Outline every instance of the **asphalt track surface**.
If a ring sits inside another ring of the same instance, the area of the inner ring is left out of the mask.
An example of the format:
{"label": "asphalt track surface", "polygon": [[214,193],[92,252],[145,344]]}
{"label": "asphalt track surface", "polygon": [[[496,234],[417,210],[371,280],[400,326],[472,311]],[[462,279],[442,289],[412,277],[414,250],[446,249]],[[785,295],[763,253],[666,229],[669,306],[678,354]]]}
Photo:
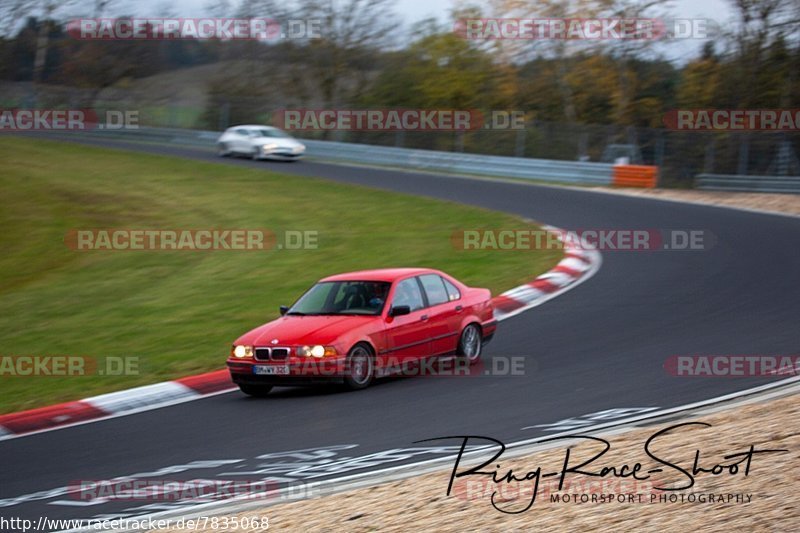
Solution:
{"label": "asphalt track surface", "polygon": [[[503,322],[483,357],[526,356],[525,376],[384,379],[368,390],[350,393],[328,390],[276,389],[268,399],[253,399],[234,392],[136,414],[0,442],[0,516],[29,518],[133,516],[175,507],[176,503],[116,502],[87,506],[62,493],[29,495],[66,486],[77,481],[147,473],[157,479],[232,478],[252,480],[278,475],[287,480],[316,480],[438,456],[431,452],[360,463],[352,459],[386,450],[415,448],[414,441],[446,435],[485,435],[511,442],[546,434],[547,428],[521,429],[608,409],[678,406],[768,383],[775,378],[677,378],[663,370],[665,360],[675,354],[797,354],[800,350],[800,250],[800,219],[711,207],[657,201],[561,188],[328,164],[306,161],[295,164],[258,162],[243,159],[221,160],[209,151],[91,139],[92,144],[282,172],[299,177],[308,176],[438,198],[515,214],[567,229],[655,229],[703,230],[717,237],[712,248],[701,251],[603,251],[603,267],[589,281],[543,305]],[[324,459],[307,456],[264,456],[271,453],[337,445],[357,445]],[[163,471],[158,469],[190,463],[192,467]],[[28,495],[12,506],[7,499]],[[196,462],[230,460],[227,465]]]}

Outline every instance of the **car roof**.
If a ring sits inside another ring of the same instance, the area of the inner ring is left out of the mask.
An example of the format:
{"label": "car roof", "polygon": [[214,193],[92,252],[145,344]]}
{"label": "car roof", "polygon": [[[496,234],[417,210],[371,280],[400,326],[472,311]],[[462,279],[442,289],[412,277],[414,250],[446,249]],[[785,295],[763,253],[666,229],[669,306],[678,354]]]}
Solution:
{"label": "car roof", "polygon": [[319,281],[380,281],[393,282],[404,277],[431,273],[440,274],[435,270],[427,268],[385,268],[381,269],[365,270],[339,274],[324,278]]}
{"label": "car roof", "polygon": [[237,125],[229,127],[228,129],[244,128],[245,129],[278,129],[278,128],[271,126],[266,125],[250,124],[244,124],[242,125]]}

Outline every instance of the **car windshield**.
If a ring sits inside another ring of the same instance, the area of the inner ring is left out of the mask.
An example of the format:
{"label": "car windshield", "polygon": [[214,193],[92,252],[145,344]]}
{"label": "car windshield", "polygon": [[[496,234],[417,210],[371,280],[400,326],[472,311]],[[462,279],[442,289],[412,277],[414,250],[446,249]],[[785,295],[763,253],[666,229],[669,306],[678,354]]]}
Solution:
{"label": "car windshield", "polygon": [[251,134],[252,133],[260,137],[281,138],[289,138],[290,136],[286,133],[281,130],[273,129],[260,128],[251,130]]}
{"label": "car windshield", "polygon": [[389,289],[391,283],[378,281],[332,281],[317,283],[302,296],[290,309],[286,314],[291,315],[379,315],[383,309]]}

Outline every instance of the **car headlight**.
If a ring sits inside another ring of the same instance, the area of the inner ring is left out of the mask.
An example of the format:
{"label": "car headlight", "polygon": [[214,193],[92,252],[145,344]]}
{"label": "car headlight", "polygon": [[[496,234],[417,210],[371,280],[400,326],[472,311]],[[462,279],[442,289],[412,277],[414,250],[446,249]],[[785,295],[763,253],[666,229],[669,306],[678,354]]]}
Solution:
{"label": "car headlight", "polygon": [[321,358],[327,356],[333,356],[337,355],[335,348],[331,346],[314,345],[312,346],[303,346],[297,348],[297,355],[300,356]]}
{"label": "car headlight", "polygon": [[306,148],[304,145],[300,145],[300,146],[293,147],[292,150],[293,153],[300,153],[304,152]]}
{"label": "car headlight", "polygon": [[273,143],[268,143],[270,144],[265,144],[262,146],[262,150],[265,151],[271,151],[277,148],[278,146],[277,144]]}
{"label": "car headlight", "polygon": [[253,346],[245,345],[235,345],[232,350],[232,355],[237,358],[253,358]]}

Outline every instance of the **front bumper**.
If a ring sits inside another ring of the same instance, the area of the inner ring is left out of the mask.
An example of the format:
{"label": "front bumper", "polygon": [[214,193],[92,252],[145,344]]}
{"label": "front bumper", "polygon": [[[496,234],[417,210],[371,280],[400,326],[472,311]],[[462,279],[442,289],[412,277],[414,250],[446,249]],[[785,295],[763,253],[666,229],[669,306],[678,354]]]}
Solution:
{"label": "front bumper", "polygon": [[[233,382],[237,384],[266,385],[310,385],[328,383],[341,383],[347,372],[346,363],[346,357],[342,356],[318,358],[302,357],[293,356],[284,361],[264,361],[227,359],[227,365]],[[271,368],[276,374],[257,374],[254,367]]]}
{"label": "front bumper", "polygon": [[287,161],[292,161],[302,159],[305,154],[305,151],[298,152],[294,152],[290,149],[277,149],[266,151],[259,149],[257,158],[261,159],[265,159]]}
{"label": "front bumper", "polygon": [[261,157],[261,159],[275,160],[284,161],[296,161],[302,159],[304,154],[268,154]]}

